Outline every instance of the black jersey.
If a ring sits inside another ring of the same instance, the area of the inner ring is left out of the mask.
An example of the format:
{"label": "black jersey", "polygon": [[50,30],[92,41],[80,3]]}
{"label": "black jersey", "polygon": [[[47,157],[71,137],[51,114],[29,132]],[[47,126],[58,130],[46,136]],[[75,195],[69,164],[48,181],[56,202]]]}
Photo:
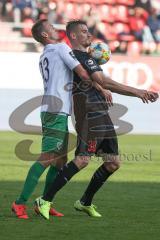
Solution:
{"label": "black jersey", "polygon": [[[85,81],[81,80],[78,75],[74,72],[74,86],[73,91],[74,109],[76,125],[75,124],[77,135],[77,147],[74,155],[87,155],[98,154],[102,153],[118,154],[118,145],[116,135],[113,124],[108,113],[108,107],[105,99],[98,90],[90,85],[89,86],[85,85]],[[79,62],[80,62],[89,75],[91,75],[95,72],[102,71],[101,67],[97,63],[87,52],[83,52],[78,50],[74,50],[74,53]]]}
{"label": "black jersey", "polygon": [[[85,106],[87,108],[86,110],[87,112],[92,111],[96,112],[96,109],[100,111],[105,110],[105,111],[108,110],[108,107],[105,99],[100,92],[94,87],[90,84],[90,85],[85,84],[85,83],[75,72],[74,75],[74,90],[73,94],[74,98],[75,110],[76,112],[78,105],[82,112],[82,110],[85,110]],[[83,52],[79,50],[75,50],[73,51],[76,57],[81,64],[88,73],[90,75],[91,75],[95,72],[99,71],[103,71],[102,69],[97,63],[87,52]]]}

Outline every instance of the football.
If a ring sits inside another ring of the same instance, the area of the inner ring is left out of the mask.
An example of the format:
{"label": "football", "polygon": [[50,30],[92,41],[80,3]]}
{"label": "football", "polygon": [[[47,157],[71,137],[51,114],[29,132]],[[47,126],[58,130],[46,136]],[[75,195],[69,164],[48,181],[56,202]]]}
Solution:
{"label": "football", "polygon": [[88,53],[96,60],[99,65],[102,65],[108,62],[110,58],[111,54],[111,52],[108,45],[106,43],[100,42],[97,42],[93,43],[89,46]]}

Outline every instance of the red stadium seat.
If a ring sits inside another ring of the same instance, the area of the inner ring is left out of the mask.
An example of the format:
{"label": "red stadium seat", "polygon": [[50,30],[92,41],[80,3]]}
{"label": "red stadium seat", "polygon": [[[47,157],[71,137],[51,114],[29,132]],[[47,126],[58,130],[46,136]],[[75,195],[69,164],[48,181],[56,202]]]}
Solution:
{"label": "red stadium seat", "polygon": [[82,2],[82,4],[87,3],[91,5],[98,4],[99,4],[99,1],[97,0],[85,0],[87,1],[82,0],[81,4]]}
{"label": "red stadium seat", "polygon": [[102,6],[101,4],[98,8],[97,12],[99,12],[99,15],[102,21],[109,22],[114,22],[115,18],[115,7],[104,4]]}
{"label": "red stadium seat", "polygon": [[65,11],[64,11],[68,19],[76,19],[77,18],[76,9],[76,5],[73,3],[66,3],[65,7]]}
{"label": "red stadium seat", "polygon": [[135,0],[116,0],[117,5],[118,4],[122,4],[128,6],[133,6],[135,4]]}
{"label": "red stadium seat", "polygon": [[114,23],[113,25],[114,31],[115,29],[116,34],[119,34],[123,32],[128,33],[130,33],[130,29],[128,24],[123,24],[125,23],[117,22],[119,23]]}
{"label": "red stadium seat", "polygon": [[139,55],[142,49],[142,45],[141,42],[135,41],[128,43],[127,53],[131,55]]}
{"label": "red stadium seat", "polygon": [[99,0],[85,0],[87,1],[81,0],[76,0],[77,3],[81,3],[82,4],[86,3],[93,4],[99,4]]}
{"label": "red stadium seat", "polygon": [[87,3],[85,3],[80,6],[83,12],[83,15],[87,13],[88,13],[89,9],[90,11],[91,5]]}
{"label": "red stadium seat", "polygon": [[135,40],[135,37],[133,35],[129,34],[130,35],[120,35],[119,38],[120,41],[131,42]]}
{"label": "red stadium seat", "polygon": [[99,4],[107,4],[114,5],[116,2],[116,0],[99,0],[99,2],[98,0]]}
{"label": "red stadium seat", "polygon": [[128,24],[126,24],[119,22],[120,23],[115,23],[113,24],[113,28],[115,32],[118,36],[118,39],[121,41],[128,41],[126,42],[134,41],[135,39],[135,37],[131,34],[130,33],[130,29]]}
{"label": "red stadium seat", "polygon": [[120,42],[116,40],[115,41],[111,41],[107,44],[109,44],[109,49],[110,47],[111,52],[115,52],[118,47],[120,46]]}
{"label": "red stadium seat", "polygon": [[76,18],[79,19],[84,18],[82,17],[88,15],[88,13],[91,7],[91,5],[87,3],[83,4],[76,4],[76,16],[77,14]]}
{"label": "red stadium seat", "polygon": [[113,26],[114,30],[116,33],[117,34],[124,33],[128,33],[129,34],[130,33],[130,29],[128,24],[119,22],[118,23],[114,23]]}
{"label": "red stadium seat", "polygon": [[101,22],[101,24],[100,22],[98,26],[100,31],[106,38],[106,39],[112,41],[112,40],[116,40],[117,38],[117,34],[113,31],[113,27],[109,24]]}
{"label": "red stadium seat", "polygon": [[[65,0],[65,2],[69,2],[78,3],[84,3],[84,1],[82,0]],[[57,1],[58,1],[59,0],[57,0]],[[87,1],[86,0],[86,2],[87,2]]]}
{"label": "red stadium seat", "polygon": [[118,6],[116,6],[116,10],[115,19],[116,21],[127,22],[128,22],[128,8],[126,6],[120,5]]}
{"label": "red stadium seat", "polygon": [[82,0],[81,1],[79,0],[74,0],[80,3],[85,3],[83,2],[93,4],[100,4],[98,5],[105,4],[114,5],[116,2],[116,0],[84,0],[86,1]]}
{"label": "red stadium seat", "polygon": [[32,37],[31,28],[33,24],[33,20],[31,19],[26,19],[22,22],[26,25],[25,26],[22,30],[23,35],[26,37]]}

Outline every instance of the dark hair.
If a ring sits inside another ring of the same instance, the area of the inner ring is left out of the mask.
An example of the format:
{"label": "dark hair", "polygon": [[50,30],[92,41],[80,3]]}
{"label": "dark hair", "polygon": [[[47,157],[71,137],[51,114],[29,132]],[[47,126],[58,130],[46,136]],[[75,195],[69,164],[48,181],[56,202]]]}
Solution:
{"label": "dark hair", "polygon": [[69,21],[66,26],[66,34],[69,39],[70,39],[70,33],[75,30],[78,25],[86,25],[87,26],[86,22],[82,20],[71,20],[73,21]]}
{"label": "dark hair", "polygon": [[38,20],[33,26],[31,30],[32,31],[32,35],[35,40],[41,43],[43,43],[43,38],[41,34],[44,30],[44,23],[49,21],[46,19],[41,19],[43,20]]}

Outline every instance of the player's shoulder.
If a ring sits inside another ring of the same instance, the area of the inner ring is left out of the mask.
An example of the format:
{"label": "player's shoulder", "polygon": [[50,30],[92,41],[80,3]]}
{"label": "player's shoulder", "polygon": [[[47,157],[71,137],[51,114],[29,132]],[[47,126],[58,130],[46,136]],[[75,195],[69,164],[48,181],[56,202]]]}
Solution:
{"label": "player's shoulder", "polygon": [[60,51],[65,50],[73,51],[72,50],[65,42],[60,42],[62,43],[57,43],[57,46]]}
{"label": "player's shoulder", "polygon": [[59,48],[60,56],[61,54],[72,57],[74,60],[78,60],[77,59],[73,51],[67,44],[63,42],[64,43],[59,43]]}
{"label": "player's shoulder", "polygon": [[78,51],[80,50],[74,50],[74,53],[78,60],[80,60],[80,62],[84,64],[88,67],[92,67],[94,65],[98,67],[99,66],[94,58],[92,58],[88,52]]}
{"label": "player's shoulder", "polygon": [[71,50],[71,49],[67,44],[63,42],[64,43],[60,43],[48,44],[45,46],[44,51],[53,50],[57,50],[62,51],[63,49],[67,49]]}
{"label": "player's shoulder", "polygon": [[95,59],[87,52],[86,51],[83,57],[83,66],[91,72],[93,73],[94,72],[99,71],[103,71],[102,69]]}
{"label": "player's shoulder", "polygon": [[91,58],[89,57],[87,52],[85,52],[78,50],[74,49],[73,52],[77,59],[79,59],[84,62],[86,59]]}
{"label": "player's shoulder", "polygon": [[56,52],[58,48],[57,44],[47,44],[44,48],[42,56],[45,54],[49,53]]}

